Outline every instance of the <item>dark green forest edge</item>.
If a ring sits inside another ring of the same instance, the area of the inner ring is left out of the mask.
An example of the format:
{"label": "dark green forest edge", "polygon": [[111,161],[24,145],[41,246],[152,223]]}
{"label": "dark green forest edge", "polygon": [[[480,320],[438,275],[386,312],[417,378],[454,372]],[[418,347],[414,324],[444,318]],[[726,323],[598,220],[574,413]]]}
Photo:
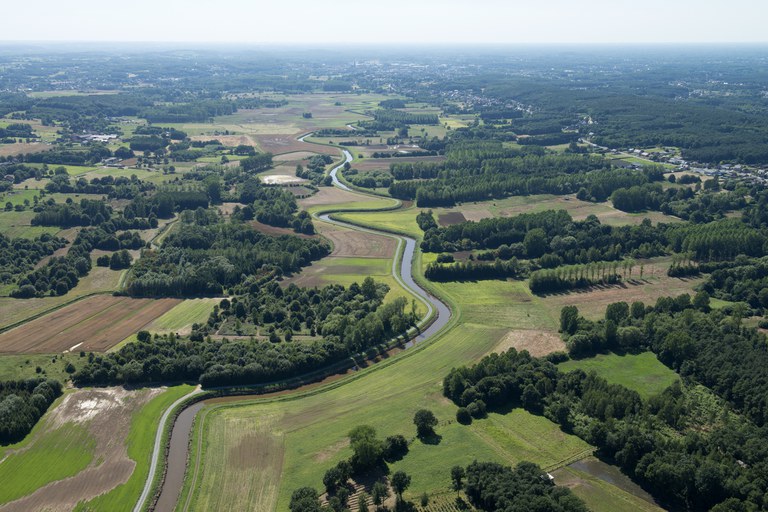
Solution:
{"label": "dark green forest edge", "polygon": [[[607,308],[604,321],[594,322],[581,318],[575,305],[563,308],[560,324],[572,357],[581,357],[607,350],[626,352],[652,351],[661,362],[678,372],[683,379],[646,401],[635,391],[580,370],[564,373],[555,366],[567,354],[554,354],[545,359],[532,358],[527,352],[510,351],[489,356],[476,365],[452,370],[444,381],[444,394],[458,405],[457,419],[466,424],[485,415],[486,411],[520,407],[544,416],[597,447],[601,457],[616,464],[666,506],[674,510],[707,510],[728,511],[765,509],[768,493],[768,453],[764,442],[768,417],[768,392],[764,377],[768,356],[765,336],[743,326],[738,312],[730,316],[722,311],[710,311],[708,295],[702,291],[692,302],[689,295],[659,299],[656,305],[614,303]],[[722,399],[722,405],[701,393],[700,384]]]}
{"label": "dark green forest edge", "polygon": [[[307,289],[278,282],[331,252],[289,190],[262,184],[256,175],[273,167],[272,155],[247,145],[228,147],[215,137],[199,141],[170,123],[202,123],[246,109],[285,107],[278,95],[320,92],[397,93],[366,113],[355,129],[320,128],[315,133],[353,151],[376,142],[410,150],[376,150],[371,158],[431,157],[369,172],[346,165],[343,176],[354,186],[416,203],[423,251],[439,254],[424,272],[429,280],[526,279],[532,292],[542,295],[643,281],[645,259],[670,255],[669,277],[702,276],[697,294],[658,299],[655,305],[615,303],[600,322],[584,319],[572,305],[562,310],[560,327],[570,352],[537,359],[515,349],[451,371],[444,381],[444,395],[457,404],[456,420],[465,423],[517,406],[544,416],[595,446],[603,459],[615,464],[672,510],[752,511],[768,508],[766,338],[744,323],[752,317],[768,328],[768,191],[766,187],[768,108],[763,90],[767,75],[758,50],[671,55],[568,54],[566,73],[540,55],[478,57],[473,73],[431,55],[408,56],[421,70],[350,66],[348,56],[286,57],[284,62],[240,56],[229,63],[204,52],[194,57],[202,73],[190,72],[187,57],[174,54],[147,56],[70,55],[44,56],[4,67],[0,88],[0,114],[12,121],[0,129],[0,145],[42,141],[33,124],[56,129],[48,151],[0,156],[2,193],[29,180],[48,180],[32,199],[3,205],[6,213],[30,212],[34,228],[78,229],[72,241],[48,233],[24,239],[0,235],[0,282],[17,300],[69,294],[97,265],[127,272],[120,293],[136,297],[225,297],[206,322],[194,325],[189,336],[137,334],[138,339],[109,354],[81,354],[81,364],[66,367],[75,385],[142,384],[187,381],[210,387],[263,384],[305,375],[359,354],[376,355],[384,340],[404,335],[417,322],[415,306],[402,299],[384,302],[388,287],[369,278],[351,285]],[[539,467],[523,462],[514,469],[479,461],[450,473],[461,504],[488,511],[585,510],[585,505],[566,489],[554,486]],[[536,194],[573,195],[582,202],[605,203],[628,213],[661,212],[681,221],[618,227],[552,210],[441,227],[429,209]],[[609,351],[624,353],[652,352],[682,380],[647,401],[636,392],[582,371],[563,373],[556,363]],[[380,440],[373,428],[361,426],[349,434],[354,456],[326,473],[327,506],[339,511],[347,507],[346,481],[362,471],[386,471],[386,463],[408,455],[401,433]],[[0,383],[0,444],[21,441],[62,391],[62,383],[42,378]],[[168,177],[162,184],[135,176],[72,177],[65,165],[133,167]],[[310,192],[329,185],[329,156],[317,155],[295,169]],[[293,512],[321,509],[318,491],[298,489],[290,502]],[[398,471],[389,477],[399,511],[416,507],[402,498],[411,477]],[[26,94],[63,88],[94,88],[106,94],[45,97]],[[418,439],[428,443],[435,424],[426,412],[415,421]],[[468,127],[443,126],[444,114],[471,116]],[[256,222],[303,235],[268,235],[253,228]],[[383,483],[369,499],[378,506],[390,491]],[[175,166],[205,158],[209,162],[179,174]],[[416,103],[433,106],[440,114],[408,112]],[[176,223],[158,244],[149,232]],[[711,297],[731,303],[721,309],[710,309]],[[226,215],[217,208],[223,202],[239,204]],[[311,77],[330,74],[336,78],[322,82]],[[15,63],[15,57],[2,55],[0,63]],[[427,133],[445,127],[441,137]]]}

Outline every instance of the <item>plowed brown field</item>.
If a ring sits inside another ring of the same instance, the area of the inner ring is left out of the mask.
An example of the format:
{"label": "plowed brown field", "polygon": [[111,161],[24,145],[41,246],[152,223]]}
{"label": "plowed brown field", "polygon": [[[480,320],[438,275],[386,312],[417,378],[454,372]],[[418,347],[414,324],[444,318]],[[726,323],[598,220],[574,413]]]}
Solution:
{"label": "plowed brown field", "polygon": [[100,295],[91,297],[62,308],[4,333],[0,334],[0,353],[52,353],[70,350],[105,351],[139,330],[182,301],[175,299],[137,299]]}

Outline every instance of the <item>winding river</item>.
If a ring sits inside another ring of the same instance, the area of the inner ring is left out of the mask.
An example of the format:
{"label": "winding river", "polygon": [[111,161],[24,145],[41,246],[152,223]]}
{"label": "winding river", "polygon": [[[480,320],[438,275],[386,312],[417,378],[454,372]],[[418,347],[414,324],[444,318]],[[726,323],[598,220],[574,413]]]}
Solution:
{"label": "winding river", "polygon": [[[375,234],[395,239],[398,243],[396,255],[402,250],[402,258],[393,258],[392,276],[401,286],[414,294],[427,307],[427,314],[419,325],[419,331],[405,346],[409,348],[432,337],[448,323],[452,314],[448,306],[418,285],[413,278],[412,270],[417,241],[409,237],[357,226],[331,218],[329,214],[323,214],[318,217],[321,221],[356,230]],[[176,506],[183,487],[189,453],[189,446],[194,420],[200,410],[212,401],[221,399],[211,399],[193,404],[182,411],[175,420],[169,442],[167,461],[167,469],[158,500],[153,509],[160,512],[172,511]],[[151,470],[141,496],[133,511],[140,512],[144,507],[153,487],[155,471],[161,451],[165,448],[162,442],[162,432],[173,405],[164,415],[158,428],[151,464]],[[337,174],[346,162],[351,162],[353,158],[349,151],[343,150],[345,159],[330,171],[334,186],[346,191],[353,191],[338,179]],[[248,400],[258,397],[258,395],[243,395],[229,400]],[[432,317],[432,323],[422,330],[421,328]],[[298,138],[302,142],[309,134]],[[200,393],[199,387],[192,393]],[[190,464],[191,471],[197,465]]]}

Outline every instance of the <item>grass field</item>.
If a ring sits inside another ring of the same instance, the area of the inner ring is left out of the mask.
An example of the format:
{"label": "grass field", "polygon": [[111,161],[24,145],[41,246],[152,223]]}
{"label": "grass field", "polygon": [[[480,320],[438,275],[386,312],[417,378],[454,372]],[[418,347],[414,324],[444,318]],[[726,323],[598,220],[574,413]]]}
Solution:
{"label": "grass field", "polygon": [[189,299],[185,300],[153,321],[146,329],[153,332],[185,331],[191,328],[192,324],[197,323],[205,323],[213,309],[213,306],[219,303],[221,299],[213,298],[204,298],[200,299]]}
{"label": "grass field", "polygon": [[591,358],[567,361],[558,365],[560,370],[566,372],[578,369],[588,372],[593,371],[611,383],[619,384],[636,391],[645,399],[658,394],[679,379],[678,375],[659,361],[651,351],[635,355],[599,354]]}
{"label": "grass field", "polygon": [[191,391],[194,387],[187,385],[180,385],[169,388],[160,395],[154,398],[134,413],[131,419],[130,430],[125,442],[128,452],[128,457],[136,463],[135,467],[128,481],[109,492],[78,506],[75,510],[95,512],[99,511],[110,512],[131,511],[139,497],[148,474],[157,425],[164,411],[175,401]]}
{"label": "grass field", "polygon": [[567,486],[580,498],[586,503],[589,509],[594,512],[655,512],[665,510],[653,504],[601,479],[579,470],[569,467],[565,467],[554,472],[556,484]]}
{"label": "grass field", "polygon": [[0,203],[4,209],[6,203],[10,203],[14,206],[19,205],[23,205],[26,199],[28,202],[28,207],[30,208],[34,205],[33,198],[38,195],[38,191],[33,189],[25,190],[21,189],[12,189],[12,190],[2,194],[0,194]]}
{"label": "grass field", "polygon": [[25,450],[10,454],[0,465],[0,480],[3,484],[0,488],[0,505],[30,494],[35,490],[51,482],[75,475],[89,465],[93,459],[93,448],[95,444],[84,427],[72,424],[68,425],[47,433]]}
{"label": "grass field", "polygon": [[[69,379],[69,375],[65,370],[66,365],[71,362],[77,370],[86,362],[88,358],[79,358],[79,352],[69,354],[0,354],[0,374],[4,380],[15,380],[33,378],[41,376],[56,379],[65,383]],[[39,367],[43,370],[39,375],[36,370]]]}
{"label": "grass field", "polygon": [[[416,440],[411,446],[411,453],[391,468],[413,472],[413,482],[407,494],[413,498],[425,490],[438,491],[448,489],[450,469],[454,464],[467,464],[475,459],[512,463],[527,458],[547,467],[589,451],[589,447],[575,437],[562,433],[554,423],[521,410],[503,416],[495,414],[468,427],[457,424],[454,420],[456,407],[441,396],[441,379],[452,367],[471,362],[494,350],[506,332],[519,326],[524,318],[530,326],[546,324],[528,315],[525,311],[501,314],[506,309],[513,311],[520,305],[513,300],[522,290],[519,283],[498,282],[491,286],[486,282],[449,285],[442,288],[453,302],[463,304],[455,327],[437,341],[417,350],[403,353],[395,365],[383,363],[361,373],[354,382],[298,399],[214,409],[206,418],[208,432],[220,432],[220,436],[206,435],[202,471],[193,503],[196,508],[257,508],[261,510],[285,510],[293,489],[305,485],[320,487],[323,472],[339,460],[350,455],[344,436],[356,424],[374,424],[382,437],[398,433],[414,439],[413,414],[420,406],[433,410],[441,422],[436,431],[443,437],[438,445],[426,445]],[[262,465],[258,456],[245,457],[247,443],[271,447],[278,455],[270,455],[268,464]],[[250,432],[256,436],[248,441],[234,425],[250,422],[255,425]],[[277,499],[269,504],[257,500],[257,495],[275,495]],[[244,467],[255,468],[246,476],[240,476]],[[227,478],[233,478],[238,484],[227,485]]]}
{"label": "grass field", "polygon": [[418,239],[422,234],[416,222],[416,216],[420,210],[413,208],[407,208],[399,210],[382,212],[362,212],[344,213],[336,214],[335,218],[346,221],[365,226],[374,226],[379,229],[383,229],[388,231],[405,234]]}
{"label": "grass field", "polygon": [[0,232],[11,238],[21,237],[26,238],[33,238],[45,233],[55,234],[61,230],[57,227],[35,226],[31,226],[31,219],[35,216],[35,212],[30,209],[22,212],[10,211],[0,211]]}
{"label": "grass field", "polygon": [[[97,167],[93,166],[79,166],[75,165],[53,164],[48,164],[48,169],[52,171],[60,167],[64,167],[70,176],[78,176],[97,169]],[[25,164],[31,167],[42,168],[44,164],[36,164],[33,163],[29,164]]]}

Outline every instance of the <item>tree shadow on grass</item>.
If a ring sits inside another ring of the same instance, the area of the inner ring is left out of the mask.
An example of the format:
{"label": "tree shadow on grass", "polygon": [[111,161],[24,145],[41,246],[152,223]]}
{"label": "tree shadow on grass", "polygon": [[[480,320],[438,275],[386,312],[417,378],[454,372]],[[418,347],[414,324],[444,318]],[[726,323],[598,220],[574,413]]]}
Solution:
{"label": "tree shadow on grass", "polygon": [[442,440],[442,436],[433,431],[431,433],[425,434],[418,437],[422,443],[429,445],[439,445]]}

